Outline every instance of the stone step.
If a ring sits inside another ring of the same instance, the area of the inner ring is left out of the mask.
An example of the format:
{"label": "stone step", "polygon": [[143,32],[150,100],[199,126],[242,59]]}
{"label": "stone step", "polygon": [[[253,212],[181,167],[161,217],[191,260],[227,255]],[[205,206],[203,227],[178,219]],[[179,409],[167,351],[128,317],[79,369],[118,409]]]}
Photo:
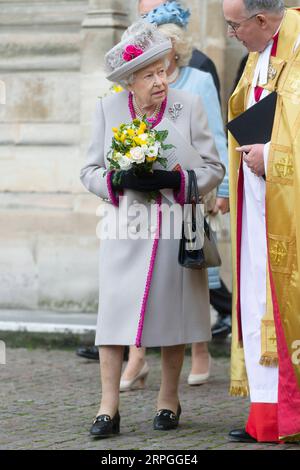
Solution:
{"label": "stone step", "polygon": [[83,334],[95,331],[97,317],[96,313],[67,313],[38,310],[16,310],[4,309],[0,311],[0,331],[18,331],[38,333],[60,333],[64,334],[68,333],[79,334]]}

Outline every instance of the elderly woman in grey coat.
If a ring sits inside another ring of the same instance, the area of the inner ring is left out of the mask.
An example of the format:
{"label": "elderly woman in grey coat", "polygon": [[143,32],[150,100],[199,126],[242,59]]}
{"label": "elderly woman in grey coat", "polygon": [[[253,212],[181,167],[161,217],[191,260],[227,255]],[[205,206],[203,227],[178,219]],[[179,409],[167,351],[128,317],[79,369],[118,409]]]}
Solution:
{"label": "elderly woman in grey coat", "polygon": [[[210,322],[207,274],[205,270],[191,270],[182,268],[177,262],[179,241],[172,230],[168,238],[161,236],[164,219],[169,212],[162,210],[163,206],[171,208],[175,205],[182,211],[187,195],[188,169],[195,170],[200,195],[204,195],[221,183],[225,173],[215,148],[213,139],[208,129],[206,116],[199,98],[177,90],[168,90],[165,59],[172,47],[171,42],[160,33],[155,26],[144,22],[138,22],[130,27],[124,34],[121,42],[105,55],[109,80],[120,83],[126,90],[97,101],[92,139],[86,163],[81,171],[81,181],[88,190],[106,202],[109,219],[107,226],[111,228],[117,219],[119,230],[114,236],[102,237],[100,244],[99,285],[99,308],[95,343],[99,348],[102,395],[100,407],[90,431],[91,435],[102,438],[118,434],[120,427],[119,402],[119,391],[124,345],[133,345],[149,347],[162,346],[162,377],[157,402],[157,411],[153,421],[154,429],[166,430],[178,427],[181,410],[178,393],[178,384],[184,356],[184,344],[210,340]],[[151,176],[136,176],[132,170],[122,171],[117,181],[109,167],[107,155],[110,150],[113,134],[111,129],[145,115],[153,129],[164,119],[170,119],[185,140],[194,147],[196,155],[178,154],[178,171],[155,170]],[[144,207],[138,218],[132,216],[140,206]],[[149,191],[158,195],[149,199]]]}

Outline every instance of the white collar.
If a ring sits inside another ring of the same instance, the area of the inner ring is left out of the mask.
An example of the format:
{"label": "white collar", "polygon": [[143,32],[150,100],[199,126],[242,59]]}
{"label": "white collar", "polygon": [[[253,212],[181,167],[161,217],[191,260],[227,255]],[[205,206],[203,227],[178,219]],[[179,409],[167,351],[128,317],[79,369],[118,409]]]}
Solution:
{"label": "white collar", "polygon": [[300,45],[300,33],[295,43],[293,50],[293,52],[297,52],[296,51]]}
{"label": "white collar", "polygon": [[267,83],[268,79],[268,70],[273,41],[271,41],[271,42],[264,50],[264,51],[259,54],[259,56],[254,75],[252,83],[252,86],[255,87],[258,85],[263,85]]}
{"label": "white collar", "polygon": [[279,26],[272,38],[266,47],[259,55],[258,61],[256,67],[252,83],[252,87],[256,87],[257,85],[261,86],[267,84],[268,80],[268,71],[270,59],[272,48],[274,41],[274,37],[279,33],[283,20],[285,16],[286,12],[285,13]]}

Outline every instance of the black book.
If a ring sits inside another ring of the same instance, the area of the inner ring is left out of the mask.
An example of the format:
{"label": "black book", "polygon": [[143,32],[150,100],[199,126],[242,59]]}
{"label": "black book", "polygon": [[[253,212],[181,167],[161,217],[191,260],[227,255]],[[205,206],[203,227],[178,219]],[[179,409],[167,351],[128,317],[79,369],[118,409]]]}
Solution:
{"label": "black book", "polygon": [[264,144],[270,141],[271,139],[277,100],[277,92],[273,92],[248,109],[243,113],[228,123],[227,127],[240,146],[256,144]]}

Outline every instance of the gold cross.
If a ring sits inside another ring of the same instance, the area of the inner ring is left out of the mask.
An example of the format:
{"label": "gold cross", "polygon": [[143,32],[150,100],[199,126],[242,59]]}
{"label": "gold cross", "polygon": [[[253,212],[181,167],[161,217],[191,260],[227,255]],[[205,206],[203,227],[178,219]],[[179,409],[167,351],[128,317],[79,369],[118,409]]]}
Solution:
{"label": "gold cross", "polygon": [[292,160],[290,156],[287,156],[283,158],[277,163],[276,163],[275,167],[280,177],[283,177],[292,176],[294,172],[294,166],[293,168]]}
{"label": "gold cross", "polygon": [[274,244],[270,250],[270,254],[274,264],[278,265],[282,263],[282,260],[286,257],[287,253],[287,251],[284,246],[282,242],[278,242]]}
{"label": "gold cross", "polygon": [[273,336],[269,338],[269,342],[270,341],[274,343],[276,343],[277,339],[276,336]]}
{"label": "gold cross", "polygon": [[292,78],[291,76],[289,80],[290,84],[290,86],[298,95],[299,93],[300,82],[299,78],[297,78],[293,79],[293,75]]}
{"label": "gold cross", "polygon": [[268,68],[268,78],[269,80],[273,80],[276,76],[277,75],[277,71],[272,65],[271,63]]}

